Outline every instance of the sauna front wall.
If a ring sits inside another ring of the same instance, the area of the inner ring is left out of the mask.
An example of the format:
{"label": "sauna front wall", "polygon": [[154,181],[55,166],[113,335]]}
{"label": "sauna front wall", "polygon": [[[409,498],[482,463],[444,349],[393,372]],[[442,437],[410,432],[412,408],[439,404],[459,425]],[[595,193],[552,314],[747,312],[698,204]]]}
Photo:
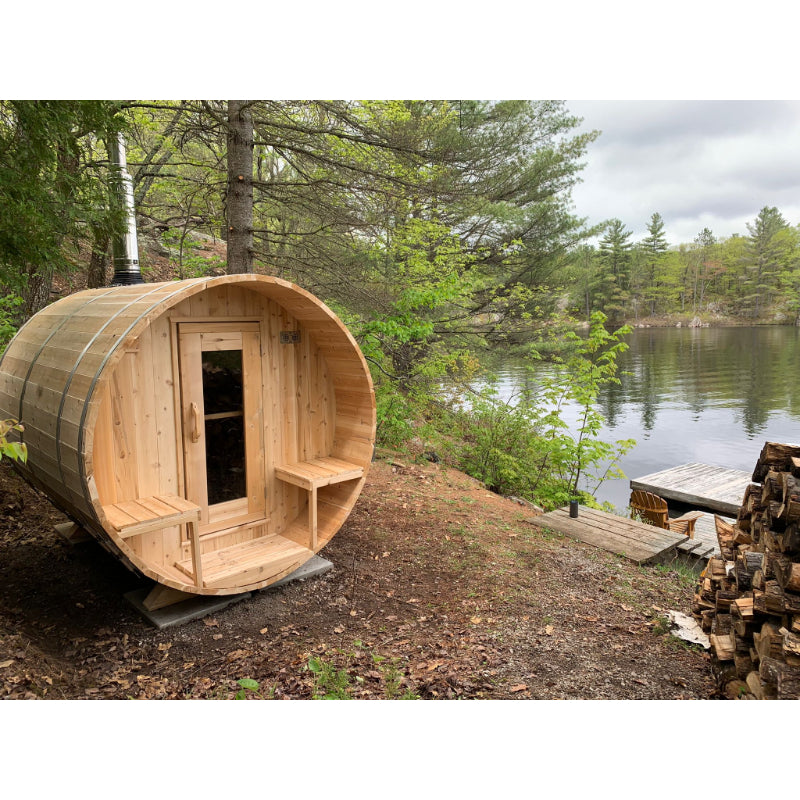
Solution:
{"label": "sauna front wall", "polygon": [[[203,593],[170,565],[190,554],[185,528],[177,527],[120,540],[105,519],[102,506],[152,495],[185,495],[186,471],[183,442],[186,424],[178,343],[179,331],[193,325],[234,322],[257,325],[260,345],[247,356],[259,364],[259,380],[248,385],[250,414],[244,423],[257,431],[261,446],[247,450],[247,460],[263,460],[257,467],[265,483],[246,487],[256,512],[252,523],[226,527],[225,518],[202,519],[202,553],[276,533],[292,537],[307,509],[307,492],[274,478],[275,466],[330,455],[369,469],[375,436],[375,407],[369,370],[347,328],[316,298],[293,284],[271,277],[248,275],[93,290],[70,296],[37,314],[19,332],[0,361],[0,416],[22,419],[30,460],[21,470],[64,511],[80,522],[130,566],[168,586]],[[322,518],[316,550],[325,545],[345,520],[363,487],[363,479],[324,488],[324,499],[331,512]]]}

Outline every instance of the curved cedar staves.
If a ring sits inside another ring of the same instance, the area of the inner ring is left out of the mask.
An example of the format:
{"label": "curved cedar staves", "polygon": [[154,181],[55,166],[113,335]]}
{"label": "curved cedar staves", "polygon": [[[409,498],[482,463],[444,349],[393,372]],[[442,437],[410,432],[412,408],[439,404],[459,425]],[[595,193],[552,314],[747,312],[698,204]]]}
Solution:
{"label": "curved cedar staves", "polygon": [[94,290],[74,294],[44,309],[21,328],[0,359],[0,416],[21,420],[29,455],[22,474],[127,564],[165,586],[200,594],[227,594],[262,588],[292,572],[328,542],[345,520],[360,493],[371,460],[375,434],[375,401],[367,365],[351,334],[327,306],[305,290],[280,279],[253,275],[228,276]]}

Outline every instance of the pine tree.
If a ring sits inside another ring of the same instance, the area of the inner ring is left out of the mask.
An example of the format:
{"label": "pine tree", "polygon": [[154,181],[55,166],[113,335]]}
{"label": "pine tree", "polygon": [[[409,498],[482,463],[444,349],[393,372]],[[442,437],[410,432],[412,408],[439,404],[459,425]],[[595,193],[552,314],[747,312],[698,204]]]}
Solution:
{"label": "pine tree", "polygon": [[745,292],[743,300],[754,318],[760,317],[764,305],[770,302],[776,289],[781,265],[786,255],[786,239],[779,235],[790,227],[776,207],[764,206],[753,223],[746,223],[750,236],[746,239],[745,268],[743,284]]}
{"label": "pine tree", "polygon": [[597,289],[596,293],[600,308],[607,316],[612,324],[616,324],[624,319],[630,294],[630,275],[632,243],[629,241],[632,234],[631,230],[626,230],[621,220],[614,218],[608,222],[605,234],[599,245],[599,267],[597,275]]}
{"label": "pine tree", "polygon": [[668,246],[664,231],[664,220],[658,212],[652,214],[648,227],[648,236],[642,241],[641,246],[644,257],[645,286],[643,288],[643,297],[649,305],[649,311],[651,315],[655,315],[657,303],[663,296],[663,284],[662,267]]}

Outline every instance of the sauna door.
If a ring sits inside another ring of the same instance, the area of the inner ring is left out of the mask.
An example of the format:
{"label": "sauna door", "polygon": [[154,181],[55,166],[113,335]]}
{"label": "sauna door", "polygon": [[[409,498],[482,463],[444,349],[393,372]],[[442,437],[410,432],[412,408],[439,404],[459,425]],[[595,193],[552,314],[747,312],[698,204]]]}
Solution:
{"label": "sauna door", "polygon": [[179,323],[178,328],[178,345],[186,498],[202,508],[200,531],[202,535],[265,518],[265,483],[262,412],[261,340],[259,322],[214,323]]}

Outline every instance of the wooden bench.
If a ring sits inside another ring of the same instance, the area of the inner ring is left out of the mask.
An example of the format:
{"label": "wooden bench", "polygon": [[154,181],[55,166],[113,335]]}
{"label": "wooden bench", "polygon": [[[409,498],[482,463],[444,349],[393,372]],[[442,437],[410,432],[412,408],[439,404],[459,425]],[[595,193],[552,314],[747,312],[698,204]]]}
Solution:
{"label": "wooden bench", "polygon": [[199,587],[203,581],[199,541],[198,527],[201,511],[200,507],[181,497],[173,495],[158,495],[103,506],[103,510],[108,521],[122,539],[186,523],[191,547],[192,576]]}
{"label": "wooden bench", "polygon": [[277,478],[283,481],[309,491],[309,530],[311,537],[311,549],[315,551],[317,546],[317,492],[319,488],[340,482],[363,478],[364,471],[363,467],[334,457],[324,457],[276,467],[275,472]]}

